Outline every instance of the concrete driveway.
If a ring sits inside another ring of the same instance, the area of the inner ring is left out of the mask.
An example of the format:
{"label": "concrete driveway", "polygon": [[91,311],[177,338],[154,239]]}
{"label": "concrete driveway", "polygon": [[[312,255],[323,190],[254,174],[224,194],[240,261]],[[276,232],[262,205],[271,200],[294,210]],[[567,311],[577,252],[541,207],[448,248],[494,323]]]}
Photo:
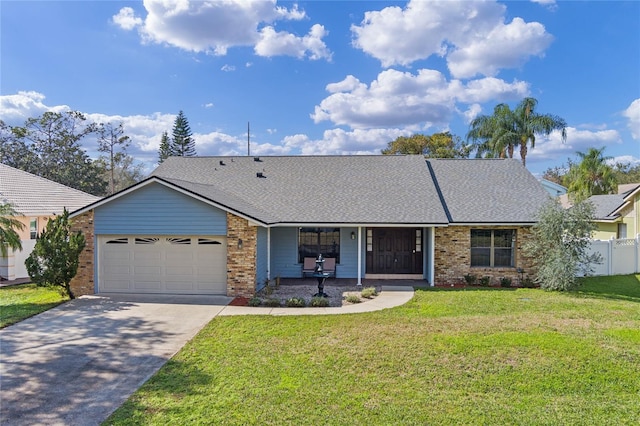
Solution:
{"label": "concrete driveway", "polygon": [[209,296],[88,296],[72,301],[0,331],[0,423],[4,425],[99,425],[189,340],[230,302],[231,298]]}

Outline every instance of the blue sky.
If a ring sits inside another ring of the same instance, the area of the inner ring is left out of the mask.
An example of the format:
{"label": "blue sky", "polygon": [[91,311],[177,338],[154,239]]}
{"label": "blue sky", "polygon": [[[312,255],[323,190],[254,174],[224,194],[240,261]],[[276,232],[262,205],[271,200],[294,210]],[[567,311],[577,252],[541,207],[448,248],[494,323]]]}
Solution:
{"label": "blue sky", "polygon": [[[247,155],[247,122],[251,123],[251,155],[376,154],[397,136],[448,131],[465,138],[469,121],[479,114],[490,114],[497,103],[505,102],[514,106],[527,95],[538,99],[538,112],[559,115],[568,122],[568,140],[563,144],[558,134],[539,138],[527,157],[527,168],[537,175],[592,147],[606,147],[605,154],[624,162],[640,163],[640,2],[556,2],[548,0],[508,2],[350,1],[170,1],[148,0],[141,2],[1,1],[0,119],[14,126],[46,111],[78,110],[96,122],[122,122],[133,143],[128,151],[150,171],[155,165],[161,132],[170,131],[177,112],[183,110],[191,126],[199,155]],[[95,141],[86,141],[85,148],[95,156]]]}

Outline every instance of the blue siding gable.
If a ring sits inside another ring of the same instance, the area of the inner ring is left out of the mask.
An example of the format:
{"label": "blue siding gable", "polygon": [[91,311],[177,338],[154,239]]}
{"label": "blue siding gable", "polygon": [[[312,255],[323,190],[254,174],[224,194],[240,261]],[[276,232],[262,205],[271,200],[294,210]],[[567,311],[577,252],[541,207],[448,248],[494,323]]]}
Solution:
{"label": "blue siding gable", "polygon": [[170,188],[158,183],[151,183],[113,200],[96,208],[94,218],[95,234],[176,235],[226,235],[227,230],[226,221],[226,215],[224,211]]}

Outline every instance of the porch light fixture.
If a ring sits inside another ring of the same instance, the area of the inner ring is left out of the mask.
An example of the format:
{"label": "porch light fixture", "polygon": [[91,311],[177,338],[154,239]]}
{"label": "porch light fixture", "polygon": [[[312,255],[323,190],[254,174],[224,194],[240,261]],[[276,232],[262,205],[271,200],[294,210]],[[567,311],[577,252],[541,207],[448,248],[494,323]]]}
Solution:
{"label": "porch light fixture", "polygon": [[243,241],[242,239],[238,239],[237,245],[238,249],[242,249],[243,247]]}
{"label": "porch light fixture", "polygon": [[351,240],[355,240],[356,238],[356,234],[353,230],[350,235],[351,239]]}

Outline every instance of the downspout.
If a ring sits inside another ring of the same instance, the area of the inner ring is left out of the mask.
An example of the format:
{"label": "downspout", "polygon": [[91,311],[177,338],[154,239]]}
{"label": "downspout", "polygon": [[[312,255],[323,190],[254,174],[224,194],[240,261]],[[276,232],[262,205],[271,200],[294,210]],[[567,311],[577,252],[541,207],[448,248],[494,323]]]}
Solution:
{"label": "downspout", "polygon": [[362,255],[361,232],[361,228],[362,227],[358,226],[357,239],[357,260],[358,258],[357,267],[357,286],[361,287],[362,285]]}

